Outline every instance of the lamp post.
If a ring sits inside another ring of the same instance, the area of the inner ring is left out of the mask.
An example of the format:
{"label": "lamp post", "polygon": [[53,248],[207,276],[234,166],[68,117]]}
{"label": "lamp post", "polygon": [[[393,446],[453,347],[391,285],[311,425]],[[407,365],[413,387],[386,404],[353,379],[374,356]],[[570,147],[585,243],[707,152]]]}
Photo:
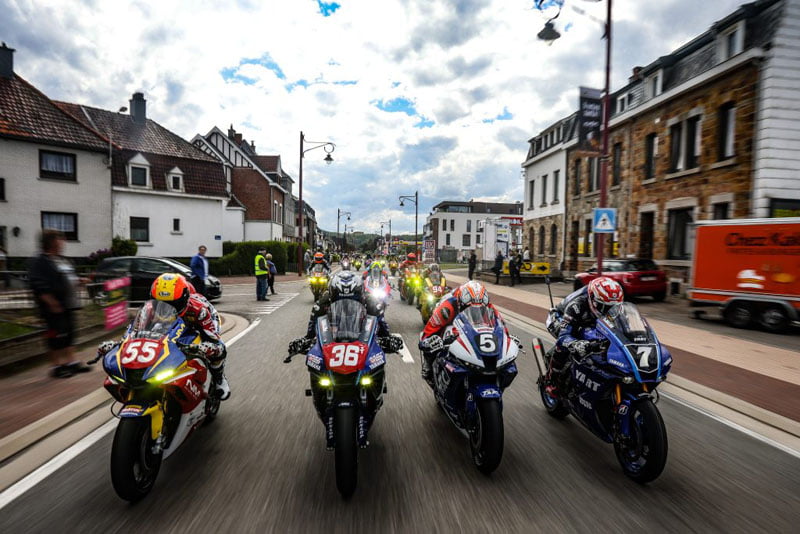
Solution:
{"label": "lamp post", "polygon": [[351,216],[351,212],[342,210],[337,208],[337,239],[341,239],[340,231],[339,230],[340,220],[342,216],[346,216],[347,217],[347,221],[350,221]]}
{"label": "lamp post", "polygon": [[414,241],[415,239],[414,247],[415,253],[419,258],[419,252],[417,247],[418,243],[418,191],[415,191],[415,193],[413,196],[409,195],[404,195],[399,197],[401,207],[405,206],[404,205],[404,201],[407,200],[413,202],[415,206],[415,226]]}
{"label": "lamp post", "polygon": [[[603,96],[603,102],[602,145],[600,161],[600,189],[599,208],[606,207],[607,199],[608,153],[609,144],[610,86],[612,35],[612,0],[606,0],[606,11],[605,32],[604,36],[606,41],[605,58],[605,80]],[[561,36],[554,28],[552,21],[557,18],[558,14],[545,24],[544,29],[536,36],[550,44]],[[605,240],[605,233],[595,233],[598,275],[602,275]]]}
{"label": "lamp post", "polygon": [[331,154],[335,149],[335,144],[329,141],[321,142],[308,141],[308,143],[314,145],[307,149],[304,148],[305,138],[301,130],[300,135],[299,174],[299,242],[297,255],[298,261],[298,275],[302,276],[303,267],[302,263],[303,253],[302,247],[303,239],[303,214],[304,210],[303,199],[303,164],[304,154],[309,151],[319,148],[324,148],[326,155],[324,159],[327,165],[333,162]]}
{"label": "lamp post", "polygon": [[383,227],[384,225],[388,225],[389,229],[389,239],[383,241],[387,243],[387,254],[389,254],[391,245],[392,225],[391,218],[387,221],[381,222],[381,226],[382,226],[381,230],[382,236],[383,238]]}

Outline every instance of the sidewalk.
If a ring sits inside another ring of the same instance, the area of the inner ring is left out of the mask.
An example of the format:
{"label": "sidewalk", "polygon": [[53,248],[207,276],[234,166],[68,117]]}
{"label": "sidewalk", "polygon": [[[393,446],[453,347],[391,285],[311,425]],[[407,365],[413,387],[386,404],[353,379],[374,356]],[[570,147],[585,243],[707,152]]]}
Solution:
{"label": "sidewalk", "polygon": [[[26,440],[23,434],[34,434],[40,438],[82,416],[88,411],[110,400],[110,394],[92,396],[98,400],[88,405],[80,400],[97,392],[104,393],[102,386],[105,376],[101,365],[92,366],[91,371],[63,379],[52,378],[49,374],[49,363],[43,363],[16,374],[0,377],[0,453],[0,463],[19,450]],[[237,316],[221,313],[223,336],[227,339],[238,330],[243,330],[247,325],[247,321]],[[94,357],[97,351],[94,343],[76,352],[77,358],[81,361],[86,361]],[[62,411],[71,405],[75,408],[66,410],[63,416],[55,418],[48,417],[58,411]]]}
{"label": "sidewalk", "polygon": [[[648,319],[662,343],[672,352],[674,360],[670,376],[676,376],[736,398],[796,422],[800,422],[800,355],[792,351],[758,344],[740,338],[710,333],[704,330],[653,319]],[[487,288],[494,304],[540,323],[544,323],[550,306],[547,296],[516,288],[488,283]],[[465,282],[466,277],[447,272],[447,280],[459,284]]]}

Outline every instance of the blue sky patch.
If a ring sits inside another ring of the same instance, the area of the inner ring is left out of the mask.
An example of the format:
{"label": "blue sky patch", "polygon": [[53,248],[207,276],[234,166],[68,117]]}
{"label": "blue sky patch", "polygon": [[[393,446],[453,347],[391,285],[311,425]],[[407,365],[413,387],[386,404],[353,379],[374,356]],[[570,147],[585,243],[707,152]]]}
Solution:
{"label": "blue sky patch", "polygon": [[416,128],[420,128],[420,129],[433,127],[432,126],[436,123],[432,120],[428,119],[424,117],[420,117],[420,121],[413,126]]}
{"label": "blue sky patch", "polygon": [[403,112],[410,116],[416,116],[417,112],[414,105],[410,100],[400,97],[384,102],[383,100],[375,101],[375,105],[381,110],[389,112]]}
{"label": "blue sky patch", "polygon": [[483,119],[482,122],[490,124],[496,121],[505,120],[509,120],[513,118],[513,114],[508,111],[507,107],[504,107],[502,113],[497,115],[496,117],[487,119]]}
{"label": "blue sky patch", "polygon": [[233,80],[242,82],[248,85],[252,85],[256,80],[240,74],[238,71],[241,66],[250,64],[255,65],[260,65],[271,71],[280,79],[287,79],[279,65],[272,59],[269,53],[265,53],[260,58],[244,58],[240,60],[238,67],[230,67],[224,68],[219,72],[225,81],[229,81]]}
{"label": "blue sky patch", "polygon": [[359,82],[355,80],[343,80],[341,81],[334,81],[333,84],[338,85],[355,85]]}
{"label": "blue sky patch", "polygon": [[333,14],[337,9],[341,7],[340,3],[334,2],[325,2],[321,0],[316,0],[319,6],[320,12],[323,16],[327,17]]}

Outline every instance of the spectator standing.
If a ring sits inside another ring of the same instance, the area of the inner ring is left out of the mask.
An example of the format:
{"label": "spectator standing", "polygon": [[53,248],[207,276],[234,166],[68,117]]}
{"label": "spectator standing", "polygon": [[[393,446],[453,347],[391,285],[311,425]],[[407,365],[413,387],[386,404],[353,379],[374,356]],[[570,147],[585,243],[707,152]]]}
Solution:
{"label": "spectator standing", "polygon": [[472,250],[469,257],[468,262],[468,279],[471,280],[473,279],[475,270],[476,269],[477,259],[475,252]]}
{"label": "spectator standing", "polygon": [[267,297],[267,291],[269,275],[269,266],[267,262],[266,251],[265,247],[260,247],[255,259],[254,273],[256,277],[256,291],[257,301],[270,301]]}
{"label": "spectator standing", "polygon": [[518,267],[517,266],[517,257],[513,252],[509,258],[508,267],[510,278],[510,284],[513,288],[516,282],[517,272]]}
{"label": "spectator standing", "polygon": [[495,284],[499,284],[500,276],[502,271],[503,261],[504,257],[501,251],[498,250],[494,263],[492,270],[496,274],[496,279]]}
{"label": "spectator standing", "polygon": [[309,249],[306,249],[306,250],[303,257],[304,265],[304,269],[306,273],[308,273],[310,268],[311,262],[311,254]]}
{"label": "spectator standing", "polygon": [[75,359],[74,341],[75,327],[75,310],[80,309],[79,296],[79,284],[86,280],[79,279],[72,264],[62,256],[65,239],[61,232],[53,230],[43,230],[41,237],[41,254],[30,261],[28,271],[29,283],[47,329],[45,335],[53,368],[51,372],[52,376],[58,378],[67,378],[76,373],[85,372],[91,370]]}
{"label": "spectator standing", "polygon": [[277,273],[277,269],[275,265],[272,260],[272,255],[268,253],[266,256],[266,260],[269,272],[268,277],[268,287],[272,295],[276,294],[274,287],[275,276]]}
{"label": "spectator standing", "polygon": [[524,262],[529,262],[530,260],[530,252],[527,246],[524,250],[522,259],[523,259]]}
{"label": "spectator standing", "polygon": [[206,250],[207,250],[206,246],[202,245],[198,249],[198,253],[191,258],[190,265],[192,273],[191,282],[197,292],[205,296],[207,291],[206,286],[206,282],[209,274],[208,261],[205,257]]}

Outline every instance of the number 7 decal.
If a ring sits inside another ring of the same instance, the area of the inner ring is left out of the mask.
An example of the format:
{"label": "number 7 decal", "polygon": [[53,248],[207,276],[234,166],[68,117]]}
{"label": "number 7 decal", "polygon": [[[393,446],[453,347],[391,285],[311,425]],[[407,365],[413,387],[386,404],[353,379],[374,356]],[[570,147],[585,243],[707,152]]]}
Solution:
{"label": "number 7 decal", "polygon": [[639,367],[646,370],[649,366],[649,357],[652,352],[653,348],[652,346],[638,346],[637,349],[638,356],[640,356]]}

